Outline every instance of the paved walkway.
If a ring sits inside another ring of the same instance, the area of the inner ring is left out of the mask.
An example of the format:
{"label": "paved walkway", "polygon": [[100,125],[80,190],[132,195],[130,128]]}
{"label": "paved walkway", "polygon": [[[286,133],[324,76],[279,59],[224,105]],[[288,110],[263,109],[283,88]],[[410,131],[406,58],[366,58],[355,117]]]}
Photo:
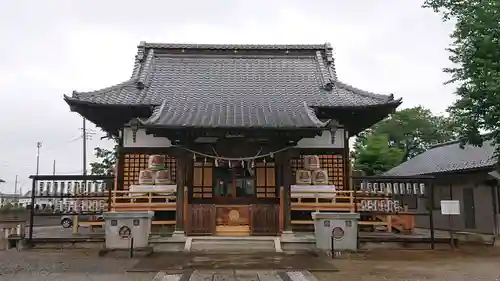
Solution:
{"label": "paved walkway", "polygon": [[185,272],[182,274],[169,274],[159,271],[151,281],[318,281],[310,272],[301,272],[297,271],[293,272],[259,271],[253,271],[247,270],[243,271],[237,270],[215,271],[208,271],[196,270],[193,272]]}

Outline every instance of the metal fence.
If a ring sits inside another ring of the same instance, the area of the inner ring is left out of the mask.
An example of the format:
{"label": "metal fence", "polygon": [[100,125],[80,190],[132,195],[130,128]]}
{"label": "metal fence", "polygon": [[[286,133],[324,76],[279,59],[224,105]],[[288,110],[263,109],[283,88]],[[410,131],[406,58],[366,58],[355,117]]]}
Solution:
{"label": "metal fence", "polygon": [[[415,217],[428,217],[429,223],[429,233],[415,235],[415,240],[426,241],[430,242],[431,248],[434,249],[436,240],[435,233],[432,206],[434,195],[434,177],[428,176],[407,177],[381,176],[352,176],[356,210],[362,216],[393,216],[398,219],[402,220],[406,219],[412,222],[414,228]],[[392,238],[398,240],[397,235]]]}
{"label": "metal fence", "polygon": [[92,220],[103,214],[103,212],[111,210],[111,203],[112,191],[114,187],[114,176],[76,175],[34,175],[29,177],[32,179],[32,184],[31,193],[26,206],[29,211],[29,229],[28,240],[31,241],[34,235],[33,231],[37,217],[51,217],[56,221],[64,216],[74,216],[78,217],[84,215]]}

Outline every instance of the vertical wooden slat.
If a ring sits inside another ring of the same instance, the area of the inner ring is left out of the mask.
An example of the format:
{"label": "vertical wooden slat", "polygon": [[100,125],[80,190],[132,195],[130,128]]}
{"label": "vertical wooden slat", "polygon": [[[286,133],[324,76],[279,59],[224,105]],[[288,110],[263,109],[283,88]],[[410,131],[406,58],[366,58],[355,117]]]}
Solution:
{"label": "vertical wooden slat", "polygon": [[193,170],[193,185],[192,194],[193,198],[212,198],[213,196],[212,191],[213,187],[213,168],[211,162],[203,161],[205,162],[195,162],[194,164],[195,166]]}
{"label": "vertical wooden slat", "polygon": [[253,235],[277,235],[279,231],[279,206],[275,204],[258,204],[254,205],[251,205],[251,230]]}
{"label": "vertical wooden slat", "polygon": [[212,168],[210,167],[205,167],[203,173],[204,178],[203,179],[203,185],[204,187],[208,187],[212,186]]}
{"label": "vertical wooden slat", "polygon": [[[184,186],[183,193],[184,194],[183,201],[183,213],[184,229],[185,227],[186,229],[189,224],[188,219],[189,206],[188,201],[188,187],[186,186]],[[185,229],[186,233],[188,231]]]}
{"label": "vertical wooden slat", "polygon": [[193,179],[193,185],[196,186],[202,186],[203,184],[202,172],[203,172],[201,167],[196,167],[194,168]]}
{"label": "vertical wooden slat", "polygon": [[189,213],[190,213],[189,217],[189,221],[187,230],[189,235],[212,235],[215,231],[215,209],[214,205],[204,204],[191,204]]}
{"label": "vertical wooden slat", "polygon": [[256,175],[257,187],[265,187],[266,185],[266,181],[265,172],[266,174],[265,168],[256,167]]}
{"label": "vertical wooden slat", "polygon": [[284,197],[285,196],[284,191],[284,187],[282,186],[280,187],[279,196],[279,207],[280,205],[279,214],[279,231],[280,233],[283,232],[284,228],[284,223],[285,215],[284,217],[285,205],[284,207],[285,202]]}
{"label": "vertical wooden slat", "polygon": [[275,168],[273,167],[268,167],[270,168],[266,168],[266,186],[269,187],[274,187],[276,182],[275,179]]}

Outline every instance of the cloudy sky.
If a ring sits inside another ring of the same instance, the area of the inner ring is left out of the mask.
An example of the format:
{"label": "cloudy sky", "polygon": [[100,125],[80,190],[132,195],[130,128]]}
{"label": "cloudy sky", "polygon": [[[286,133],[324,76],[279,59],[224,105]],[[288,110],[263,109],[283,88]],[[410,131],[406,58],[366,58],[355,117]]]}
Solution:
{"label": "cloudy sky", "polygon": [[[3,3],[0,16],[0,113],[3,121],[0,127],[0,178],[8,182],[0,185],[0,192],[14,191],[15,175],[19,175],[19,186],[26,192],[30,186],[28,176],[36,171],[36,141],[44,142],[40,154],[40,174],[52,174],[52,162],[56,159],[56,174],[76,174],[82,172],[81,116],[71,112],[61,97],[75,90],[83,91],[97,89],[121,82],[129,78],[137,45],[140,41],[186,43],[280,43],[285,44],[330,42],[334,47],[338,74],[340,79],[359,88],[380,93],[393,93],[404,100],[404,107],[422,105],[440,114],[454,100],[453,89],[442,84],[448,77],[440,70],[449,65],[446,51],[452,26],[442,23],[438,15],[420,7],[422,1],[366,0],[264,0],[242,1],[237,0],[187,1],[144,0],[140,1],[124,0],[16,0]],[[100,141],[101,132],[89,123],[95,134],[88,144],[88,159],[92,161],[92,151],[94,146],[109,146],[110,142]]]}

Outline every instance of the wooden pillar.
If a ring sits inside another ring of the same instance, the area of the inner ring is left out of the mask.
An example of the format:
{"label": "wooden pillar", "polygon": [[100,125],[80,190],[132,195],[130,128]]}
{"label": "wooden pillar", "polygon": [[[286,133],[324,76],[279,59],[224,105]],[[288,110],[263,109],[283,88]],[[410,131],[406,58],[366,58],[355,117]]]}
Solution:
{"label": "wooden pillar", "polygon": [[350,190],[352,189],[351,176],[351,164],[350,159],[349,138],[349,134],[347,130],[348,129],[344,129],[343,139],[344,145],[343,159],[344,173],[344,190]]}
{"label": "wooden pillar", "polygon": [[[124,142],[124,130],[122,129],[119,134],[119,137],[117,149],[117,160],[115,166],[115,174],[116,172],[115,182],[113,186],[114,193],[113,196],[113,200],[115,200],[117,190],[124,190],[124,167],[125,163]],[[111,205],[111,202],[107,203]],[[107,187],[110,188],[112,187]],[[113,205],[112,208],[114,207]]]}
{"label": "wooden pillar", "polygon": [[282,172],[282,182],[284,189],[284,199],[283,197],[284,204],[283,213],[284,217],[283,220],[284,228],[284,232],[290,231],[292,230],[291,225],[291,193],[290,189],[293,182],[291,165],[290,161],[293,156],[293,148],[292,148],[283,153],[281,158]]}
{"label": "wooden pillar", "polygon": [[124,129],[122,128],[119,133],[119,135],[116,153],[117,158],[115,164],[115,177],[112,186],[107,181],[106,186],[108,189],[108,206],[107,211],[115,211],[116,199],[118,189],[119,190],[124,190],[124,169],[125,163],[124,140]]}
{"label": "wooden pillar", "polygon": [[184,231],[184,204],[185,198],[184,187],[186,183],[185,178],[186,180],[186,170],[187,166],[186,155],[181,151],[175,151],[176,163],[176,187],[177,185],[176,194],[176,217],[175,232],[179,233]]}

